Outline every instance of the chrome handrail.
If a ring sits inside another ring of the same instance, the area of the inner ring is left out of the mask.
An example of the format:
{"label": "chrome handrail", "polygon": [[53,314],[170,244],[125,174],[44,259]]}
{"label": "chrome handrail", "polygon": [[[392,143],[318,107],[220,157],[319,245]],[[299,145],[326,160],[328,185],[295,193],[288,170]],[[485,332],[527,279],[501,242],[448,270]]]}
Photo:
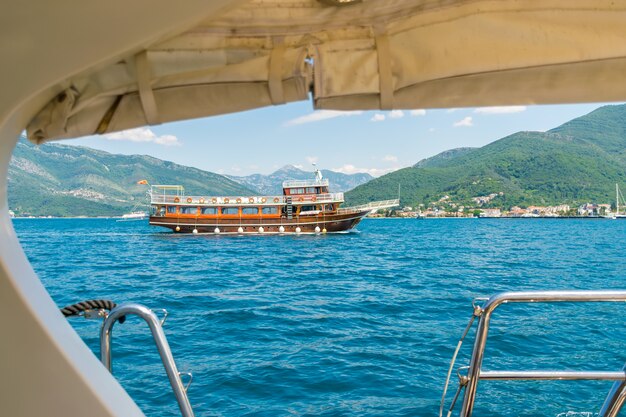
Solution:
{"label": "chrome handrail", "polygon": [[[461,417],[472,417],[478,383],[480,379],[547,380],[563,380],[584,379],[626,381],[626,375],[625,371],[619,372],[589,371],[582,372],[570,371],[566,372],[554,371],[485,371],[481,370],[491,317],[495,309],[502,304],[511,303],[580,302],[626,302],[626,291],[530,291],[526,292],[507,292],[498,294],[490,298],[481,308],[474,346],[467,376],[463,381],[466,382],[464,399],[461,411]],[[602,417],[615,417],[626,398],[626,389],[623,383],[610,392],[605,403],[610,405],[603,409]]]}
{"label": "chrome handrail", "polygon": [[194,414],[187,396],[186,389],[181,379],[178,371],[170,348],[162,328],[162,322],[153,311],[143,305],[132,303],[127,303],[118,306],[113,309],[106,318],[103,323],[100,336],[101,361],[108,370],[112,373],[111,356],[111,344],[112,330],[116,321],[125,316],[130,315],[136,315],[145,320],[150,329],[171,385],[176,397],[181,412],[184,417],[193,417]]}
{"label": "chrome handrail", "polygon": [[537,371],[480,371],[479,380],[599,380],[622,381],[626,381],[626,373],[622,371]]}
{"label": "chrome handrail", "polygon": [[[616,381],[613,385],[608,395],[607,396],[599,414],[602,417],[613,417],[618,415],[623,405],[626,401],[626,381]],[[626,370],[626,366],[622,369]]]}

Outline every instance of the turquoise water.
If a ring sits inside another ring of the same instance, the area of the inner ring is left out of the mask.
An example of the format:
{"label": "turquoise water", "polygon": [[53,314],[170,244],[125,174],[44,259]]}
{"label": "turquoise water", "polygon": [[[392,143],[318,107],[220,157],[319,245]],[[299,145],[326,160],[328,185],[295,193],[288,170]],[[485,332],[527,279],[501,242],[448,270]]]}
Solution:
{"label": "turquoise water", "polygon": [[[120,223],[105,219],[18,219],[13,222],[27,255],[58,306],[86,299],[108,298],[118,302],[136,302],[171,312],[164,327],[180,371],[193,371],[194,379],[188,394],[197,416],[436,416],[446,372],[454,347],[471,314],[471,298],[512,290],[571,289],[625,289],[626,221],[592,220],[462,220],[364,220],[357,233],[321,236],[252,236],[242,237],[173,235],[137,222]],[[493,318],[484,369],[583,369],[620,370],[626,361],[625,305],[620,304],[503,306]],[[611,382],[481,382],[475,416],[554,416],[569,412],[598,412]],[[134,317],[114,327],[113,372],[148,416],[178,415],[178,408],[145,323]],[[97,355],[99,322],[75,318],[70,322]],[[467,365],[471,340],[460,354],[459,365]]]}

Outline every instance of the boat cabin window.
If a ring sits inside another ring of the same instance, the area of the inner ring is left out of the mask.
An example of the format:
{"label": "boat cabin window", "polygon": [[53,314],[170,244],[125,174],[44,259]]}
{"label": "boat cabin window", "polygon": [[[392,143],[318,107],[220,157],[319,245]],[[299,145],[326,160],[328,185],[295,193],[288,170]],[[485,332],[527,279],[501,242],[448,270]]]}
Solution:
{"label": "boat cabin window", "polygon": [[176,206],[167,206],[167,213],[170,214],[175,214],[176,212]]}
{"label": "boat cabin window", "polygon": [[306,194],[315,194],[316,192],[316,188],[314,187],[307,187],[306,190]]}
{"label": "boat cabin window", "polygon": [[153,216],[159,216],[161,217],[165,215],[165,210],[166,210],[165,206],[152,206],[151,208],[151,212]]}
{"label": "boat cabin window", "polygon": [[201,213],[205,215],[213,215],[217,214],[217,208],[213,207],[204,207],[201,209]]}
{"label": "boat cabin window", "polygon": [[277,214],[278,212],[278,211],[277,207],[263,207],[262,210],[262,214]]}
{"label": "boat cabin window", "polygon": [[303,188],[294,188],[290,189],[290,194],[292,195],[303,194],[305,193],[305,189]]}
{"label": "boat cabin window", "polygon": [[314,205],[304,205],[302,206],[301,207],[301,212],[312,211],[317,210],[316,206]]}
{"label": "boat cabin window", "polygon": [[197,207],[180,207],[180,214],[197,214]]}
{"label": "boat cabin window", "polygon": [[226,215],[238,215],[239,213],[239,208],[235,207],[223,207],[221,210],[221,214]]}
{"label": "boat cabin window", "polygon": [[324,206],[324,210],[327,211],[334,211],[334,208],[332,204],[328,204]]}
{"label": "boat cabin window", "polygon": [[255,215],[259,213],[259,211],[258,207],[246,207],[242,208],[242,214],[245,215]]}

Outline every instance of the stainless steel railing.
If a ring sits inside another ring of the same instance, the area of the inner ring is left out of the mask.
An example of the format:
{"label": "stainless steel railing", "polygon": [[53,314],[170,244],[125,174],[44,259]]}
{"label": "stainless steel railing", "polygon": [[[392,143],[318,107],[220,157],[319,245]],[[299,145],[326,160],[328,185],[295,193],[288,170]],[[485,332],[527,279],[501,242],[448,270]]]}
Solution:
{"label": "stainless steel railing", "polygon": [[187,396],[187,389],[191,381],[191,374],[189,374],[190,380],[186,386],[182,383],[181,375],[178,371],[170,348],[162,328],[163,321],[160,320],[153,311],[142,305],[133,303],[127,303],[115,307],[104,320],[101,331],[100,336],[101,361],[108,370],[112,373],[111,354],[111,344],[112,330],[115,323],[122,317],[129,315],[136,315],[145,320],[150,329],[171,385],[174,392],[181,412],[184,417],[193,417],[194,414]]}
{"label": "stainless steel railing", "polygon": [[[626,381],[622,380],[623,381],[616,381],[612,387],[602,407],[599,415],[605,417],[609,416],[613,417],[618,415],[623,405],[626,400]],[[622,369],[626,370],[626,366]]]}
{"label": "stainless steel railing", "polygon": [[460,376],[460,385],[466,387],[460,417],[471,417],[474,407],[478,383],[481,380],[610,380],[617,381],[608,395],[600,415],[604,417],[616,417],[626,399],[626,374],[624,370],[618,372],[594,371],[483,371],[482,365],[490,324],[491,317],[496,308],[503,304],[512,303],[540,303],[563,302],[626,302],[626,291],[538,291],[534,292],[508,292],[495,295],[486,301],[474,314],[479,319],[474,345],[467,376]]}

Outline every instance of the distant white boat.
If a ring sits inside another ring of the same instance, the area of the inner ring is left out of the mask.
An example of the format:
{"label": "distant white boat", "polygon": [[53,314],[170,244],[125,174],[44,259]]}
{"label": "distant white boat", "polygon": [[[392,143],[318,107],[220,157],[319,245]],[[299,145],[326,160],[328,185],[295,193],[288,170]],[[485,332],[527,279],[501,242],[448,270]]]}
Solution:
{"label": "distant white boat", "polygon": [[11,210],[9,210],[9,214],[10,218],[15,218],[15,213]]}
{"label": "distant white boat", "polygon": [[147,212],[139,211],[133,211],[133,212],[125,214],[119,219],[116,221],[130,221],[143,220],[148,218],[148,214]]}

